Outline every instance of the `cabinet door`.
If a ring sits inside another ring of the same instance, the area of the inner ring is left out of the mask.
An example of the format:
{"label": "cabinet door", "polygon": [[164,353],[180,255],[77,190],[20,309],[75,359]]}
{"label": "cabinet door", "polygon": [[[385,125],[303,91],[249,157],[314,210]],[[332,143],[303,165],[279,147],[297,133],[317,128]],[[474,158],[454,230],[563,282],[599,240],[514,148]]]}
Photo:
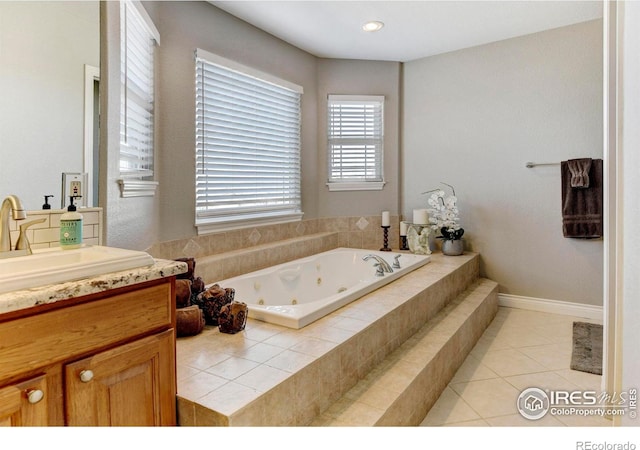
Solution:
{"label": "cabinet door", "polygon": [[176,425],[175,339],[172,329],[162,333],[105,351],[65,366],[66,394],[65,392],[67,425],[74,426],[135,426]]}
{"label": "cabinet door", "polygon": [[7,386],[0,388],[0,426],[44,426],[48,425],[48,415],[46,385],[46,380],[45,376],[40,376],[23,382]]}

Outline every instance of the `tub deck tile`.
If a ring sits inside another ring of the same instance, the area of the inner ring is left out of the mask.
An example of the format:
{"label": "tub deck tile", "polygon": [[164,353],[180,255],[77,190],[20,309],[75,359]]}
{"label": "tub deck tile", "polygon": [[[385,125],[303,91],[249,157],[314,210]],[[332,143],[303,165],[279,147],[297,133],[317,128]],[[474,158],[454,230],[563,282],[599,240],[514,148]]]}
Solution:
{"label": "tub deck tile", "polygon": [[[249,319],[244,331],[231,336],[209,326],[198,336],[177,339],[179,424],[184,425],[306,425],[325,421],[337,426],[355,424],[356,414],[360,424],[376,414],[385,396],[384,389],[375,390],[370,400],[350,406],[353,416],[349,412],[338,420],[326,412],[363,378],[375,373],[388,355],[398,348],[465,287],[460,285],[478,277],[479,255],[471,253],[455,257],[448,257],[435,253],[428,264],[299,330],[295,330]],[[227,374],[226,383],[211,390],[194,388],[192,384],[198,385],[198,373],[205,371],[212,376]],[[406,354],[395,377],[403,377],[406,371],[415,372],[413,362],[431,348],[420,348]],[[229,371],[219,371],[219,365],[231,366],[241,360],[258,365],[235,377]],[[280,405],[288,411],[276,411],[269,405]],[[275,354],[264,362],[267,350]],[[449,282],[450,277],[458,282]]]}

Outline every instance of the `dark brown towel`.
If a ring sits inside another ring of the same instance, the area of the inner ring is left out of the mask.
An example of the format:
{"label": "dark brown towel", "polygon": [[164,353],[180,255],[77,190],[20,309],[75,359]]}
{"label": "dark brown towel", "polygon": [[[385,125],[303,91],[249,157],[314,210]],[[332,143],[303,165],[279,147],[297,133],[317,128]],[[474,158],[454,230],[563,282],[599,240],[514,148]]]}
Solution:
{"label": "dark brown towel", "polygon": [[192,291],[191,286],[192,284],[190,280],[183,279],[179,279],[175,281],[176,289],[176,295],[175,293],[176,301],[176,307],[179,308],[187,307],[191,305],[191,297]]}
{"label": "dark brown towel", "polygon": [[182,308],[176,310],[176,328],[178,337],[191,336],[198,334],[204,329],[205,321],[202,312],[196,304],[188,307]]}
{"label": "dark brown towel", "polygon": [[568,160],[567,163],[571,176],[571,187],[576,188],[589,188],[589,173],[592,163],[592,158],[583,158],[581,159],[576,159]]}
{"label": "dark brown towel", "polygon": [[571,186],[572,176],[568,161],[561,162],[563,233],[564,237],[573,238],[601,238],[603,234],[603,167],[601,159],[593,159],[588,172],[589,188]]}

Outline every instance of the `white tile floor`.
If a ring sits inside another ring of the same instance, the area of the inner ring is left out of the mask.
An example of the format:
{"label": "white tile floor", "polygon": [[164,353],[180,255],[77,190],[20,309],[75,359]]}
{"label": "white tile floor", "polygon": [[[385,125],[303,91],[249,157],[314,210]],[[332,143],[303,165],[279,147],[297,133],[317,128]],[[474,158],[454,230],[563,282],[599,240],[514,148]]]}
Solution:
{"label": "white tile floor", "polygon": [[588,389],[601,392],[601,376],[572,370],[570,366],[572,347],[572,325],[574,321],[597,322],[592,320],[562,315],[500,307],[495,319],[490,325],[424,420],[421,426],[612,426],[612,421],[602,417],[556,416],[549,414],[537,421],[530,421],[520,416],[516,408],[517,397],[523,389],[530,387],[554,390],[572,390]]}

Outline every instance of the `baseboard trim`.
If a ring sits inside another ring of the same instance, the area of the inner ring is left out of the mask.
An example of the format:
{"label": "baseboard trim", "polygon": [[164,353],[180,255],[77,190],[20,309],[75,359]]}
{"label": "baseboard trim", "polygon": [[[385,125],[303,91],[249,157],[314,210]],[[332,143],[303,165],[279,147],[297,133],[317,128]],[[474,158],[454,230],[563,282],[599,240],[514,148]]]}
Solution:
{"label": "baseboard trim", "polygon": [[603,308],[600,306],[587,305],[561,301],[513,295],[509,294],[498,294],[498,300],[499,306],[544,312],[581,317],[594,320],[603,320]]}

